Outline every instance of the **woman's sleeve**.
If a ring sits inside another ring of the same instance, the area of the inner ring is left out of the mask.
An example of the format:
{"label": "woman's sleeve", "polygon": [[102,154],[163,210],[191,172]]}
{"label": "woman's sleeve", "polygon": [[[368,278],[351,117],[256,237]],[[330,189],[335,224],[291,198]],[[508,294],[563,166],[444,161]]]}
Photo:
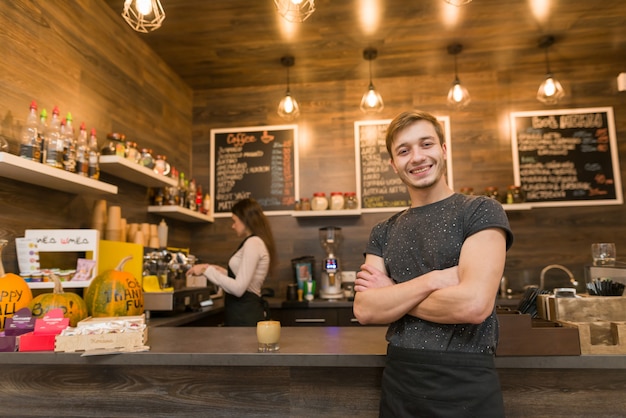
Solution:
{"label": "woman's sleeve", "polygon": [[228,293],[238,297],[242,296],[248,288],[256,270],[256,267],[261,256],[264,246],[263,241],[259,238],[252,237],[246,241],[240,250],[241,254],[241,262],[236,273],[236,278],[234,279],[222,273],[211,265],[204,273],[204,274],[211,282],[221,287]]}

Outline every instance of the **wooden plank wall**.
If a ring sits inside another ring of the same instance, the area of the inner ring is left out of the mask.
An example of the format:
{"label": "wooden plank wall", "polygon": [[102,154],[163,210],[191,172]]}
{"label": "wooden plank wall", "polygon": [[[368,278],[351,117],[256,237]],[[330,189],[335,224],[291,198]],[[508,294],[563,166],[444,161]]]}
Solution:
{"label": "wooden plank wall", "polygon": [[[104,146],[107,132],[122,132],[140,147],[151,148],[155,154],[165,154],[170,163],[185,172],[190,173],[192,102],[192,91],[145,44],[123,19],[103,2],[87,0],[64,2],[18,1],[0,2],[0,55],[2,59],[0,75],[0,134],[9,139],[12,153],[17,153],[18,138],[32,100],[36,100],[40,110],[45,107],[50,116],[53,106],[59,106],[62,116],[71,111],[77,128],[83,120],[89,129],[96,128],[100,146]],[[0,237],[10,242],[3,255],[6,271],[18,272],[13,238],[24,236],[24,229],[69,228],[89,228],[95,196],[77,196],[34,185],[0,178]],[[158,223],[161,218],[147,213],[148,198],[146,188],[103,173],[102,181],[118,185],[119,194],[105,197],[109,205],[122,205],[122,215],[130,222]],[[170,244],[183,247],[189,245],[189,224],[169,221],[170,227]]]}
{"label": "wooden plank wall", "polygon": [[[3,58],[0,92],[1,134],[15,138],[18,134],[32,98],[49,110],[55,105],[97,129],[102,143],[106,132],[123,132],[143,146],[167,155],[171,163],[190,173],[205,187],[209,185],[209,141],[211,128],[283,124],[274,111],[284,91],[283,74],[277,74],[277,84],[258,88],[223,89],[193,92],[154,55],[120,17],[106,5],[86,0],[56,4],[20,0],[0,3],[0,54]],[[461,75],[474,98],[468,109],[456,112],[445,107],[446,92],[437,87],[451,83],[452,74],[420,74],[410,77],[374,80],[385,100],[385,110],[374,119],[390,119],[402,110],[416,108],[451,117],[455,190],[468,185],[479,191],[492,184],[502,189],[513,182],[508,113],[515,111],[547,109],[533,98],[544,71],[540,68],[536,74],[519,71],[497,72],[487,68]],[[623,233],[626,222],[623,206],[608,206],[536,209],[508,214],[517,239],[508,257],[506,275],[517,287],[538,282],[539,272],[547,264],[560,263],[570,268],[582,282],[583,265],[590,261],[589,246],[594,241],[616,241],[619,256],[626,250],[626,239]],[[302,196],[311,196],[314,191],[355,190],[353,139],[353,122],[367,119],[357,108],[368,81],[329,80],[323,83],[307,84],[292,80],[290,89],[301,105],[302,114],[297,121],[300,131],[300,188]],[[93,198],[65,194],[0,178],[0,236],[12,243],[4,255],[6,270],[18,271],[12,241],[27,228],[71,228],[88,226]],[[317,228],[328,225],[342,226],[345,238],[340,252],[345,269],[358,269],[370,227],[389,215],[381,212],[354,218],[297,219],[287,216],[271,218],[279,248],[280,269],[267,283],[281,295],[291,278],[290,258],[314,254],[319,261],[323,254],[317,238]],[[622,140],[626,132],[626,94],[617,92],[615,78],[625,68],[617,56],[611,62],[574,63],[559,74],[569,95],[556,108],[614,106],[622,174],[626,166],[626,148]],[[204,260],[225,263],[238,242],[226,218],[200,227],[171,220],[172,245],[187,246]],[[120,194],[109,199],[112,204],[122,204],[124,215],[135,221],[159,222],[160,218],[146,214],[146,189],[103,175],[105,181],[115,181],[120,187]]]}

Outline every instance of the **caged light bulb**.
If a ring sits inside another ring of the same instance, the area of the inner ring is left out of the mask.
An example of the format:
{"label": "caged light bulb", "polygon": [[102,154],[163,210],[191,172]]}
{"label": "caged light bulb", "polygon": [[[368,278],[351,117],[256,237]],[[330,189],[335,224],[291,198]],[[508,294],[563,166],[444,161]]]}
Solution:
{"label": "caged light bulb", "polygon": [[151,0],[136,0],[136,8],[138,12],[142,15],[149,15],[152,11],[152,4]]}

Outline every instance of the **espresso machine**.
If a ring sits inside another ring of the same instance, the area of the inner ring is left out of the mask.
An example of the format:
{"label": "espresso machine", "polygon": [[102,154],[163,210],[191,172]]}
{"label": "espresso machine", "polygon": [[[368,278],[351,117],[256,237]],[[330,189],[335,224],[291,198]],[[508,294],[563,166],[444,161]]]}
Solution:
{"label": "espresso machine", "polygon": [[342,239],[341,228],[329,226],[325,227],[319,229],[320,244],[327,254],[322,263],[321,276],[320,281],[319,294],[322,299],[340,299],[344,297],[341,282],[341,274],[339,265],[339,261],[335,255]]}

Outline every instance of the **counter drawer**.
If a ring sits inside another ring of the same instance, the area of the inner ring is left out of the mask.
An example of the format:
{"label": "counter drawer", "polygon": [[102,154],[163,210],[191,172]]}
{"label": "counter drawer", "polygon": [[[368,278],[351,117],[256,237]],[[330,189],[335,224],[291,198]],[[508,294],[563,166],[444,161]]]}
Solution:
{"label": "counter drawer", "polygon": [[272,310],[272,317],[276,319],[280,320],[282,326],[337,326],[338,322],[336,309],[317,309],[313,308],[291,309],[282,308]]}

